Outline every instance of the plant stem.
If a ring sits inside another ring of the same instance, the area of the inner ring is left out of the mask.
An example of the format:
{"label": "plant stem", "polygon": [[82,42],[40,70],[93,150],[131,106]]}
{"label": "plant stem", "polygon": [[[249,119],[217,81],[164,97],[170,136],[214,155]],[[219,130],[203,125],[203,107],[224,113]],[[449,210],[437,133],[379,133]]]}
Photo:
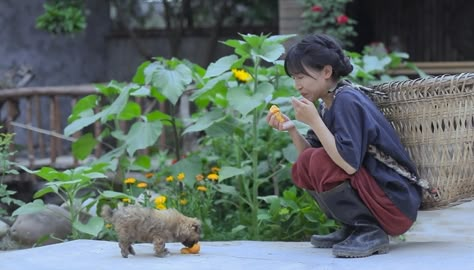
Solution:
{"label": "plant stem", "polygon": [[[252,239],[257,239],[259,233],[258,218],[258,164],[258,154],[259,149],[258,145],[258,128],[257,128],[259,112],[255,109],[253,112],[252,135],[253,140],[252,145],[253,145],[252,154],[252,178],[253,182],[252,185],[252,194],[251,199],[252,205],[251,204],[252,227],[252,234],[251,232]],[[258,84],[258,70],[259,62],[257,57],[254,61],[254,77],[253,75],[254,83],[254,94],[257,90]]]}

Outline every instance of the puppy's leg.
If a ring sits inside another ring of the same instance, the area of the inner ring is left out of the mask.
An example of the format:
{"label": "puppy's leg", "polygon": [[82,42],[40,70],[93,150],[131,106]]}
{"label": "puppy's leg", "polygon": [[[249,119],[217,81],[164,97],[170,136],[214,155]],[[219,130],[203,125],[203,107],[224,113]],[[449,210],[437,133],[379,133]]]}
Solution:
{"label": "puppy's leg", "polygon": [[132,246],[133,245],[130,245],[128,250],[130,254],[135,255],[136,255],[136,254]]}
{"label": "puppy's leg", "polygon": [[170,253],[169,252],[165,247],[165,241],[159,237],[155,237],[153,241],[155,254],[158,257],[163,257]]}
{"label": "puppy's leg", "polygon": [[127,258],[128,258],[128,254],[136,255],[132,247],[130,242],[120,241],[119,242],[119,246],[121,250],[122,257]]}

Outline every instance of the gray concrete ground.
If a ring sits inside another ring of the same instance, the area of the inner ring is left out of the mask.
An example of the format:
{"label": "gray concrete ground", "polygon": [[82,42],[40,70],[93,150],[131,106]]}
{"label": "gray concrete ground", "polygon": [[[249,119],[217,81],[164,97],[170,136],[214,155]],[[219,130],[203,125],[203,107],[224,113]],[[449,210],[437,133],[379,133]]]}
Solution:
{"label": "gray concrete ground", "polygon": [[166,245],[172,254],[164,258],[153,257],[153,249],[151,244],[135,244],[136,257],[122,258],[116,242],[85,240],[79,240],[37,248],[0,252],[0,270],[49,270],[62,269],[75,270],[166,269],[191,269],[195,270],[226,269],[266,270],[301,269],[333,270],[381,269],[385,270],[400,269],[432,270],[439,269],[474,269],[474,202],[468,202],[463,204],[446,209],[420,212],[418,220],[414,227],[405,234],[406,240],[392,239],[390,253],[355,259],[344,259],[332,257],[331,249],[316,249],[306,242],[267,242],[251,241],[201,242],[201,253],[194,255],[180,254],[181,244],[173,243]]}

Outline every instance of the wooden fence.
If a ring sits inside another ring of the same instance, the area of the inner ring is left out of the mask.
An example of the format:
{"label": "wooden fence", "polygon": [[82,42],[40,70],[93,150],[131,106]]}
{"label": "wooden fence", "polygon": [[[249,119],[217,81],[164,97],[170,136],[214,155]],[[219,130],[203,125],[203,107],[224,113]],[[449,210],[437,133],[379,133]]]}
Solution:
{"label": "wooden fence", "polygon": [[[73,138],[66,137],[62,133],[66,116],[63,113],[65,107],[71,109],[78,100],[87,95],[97,93],[93,85],[79,85],[75,86],[39,87],[32,87],[8,89],[4,89],[0,90],[0,103],[2,107],[1,113],[5,114],[1,116],[5,130],[9,133],[13,133],[22,132],[26,134],[26,141],[16,141],[15,144],[10,145],[11,151],[17,152],[12,158],[17,162],[30,168],[35,168],[43,166],[47,166],[70,167],[78,164],[78,161],[73,159],[69,152],[64,150],[63,143],[74,141],[80,134],[75,134]],[[94,132],[96,135],[100,134],[101,129],[99,125],[94,125]],[[96,155],[100,154],[100,144],[95,150]],[[24,114],[22,121],[18,121],[20,114]],[[69,101],[69,104],[64,104],[64,101]]]}

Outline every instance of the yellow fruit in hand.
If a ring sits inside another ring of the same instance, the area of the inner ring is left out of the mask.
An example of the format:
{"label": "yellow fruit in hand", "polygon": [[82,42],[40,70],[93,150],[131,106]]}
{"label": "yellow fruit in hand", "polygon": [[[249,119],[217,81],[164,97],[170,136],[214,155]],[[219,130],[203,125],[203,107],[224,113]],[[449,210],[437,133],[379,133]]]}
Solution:
{"label": "yellow fruit in hand", "polygon": [[285,122],[285,120],[282,115],[279,108],[277,107],[279,106],[273,105],[270,108],[270,112],[275,115],[276,119],[281,123]]}
{"label": "yellow fruit in hand", "polygon": [[200,245],[201,244],[197,243],[195,244],[190,248],[182,248],[181,251],[182,254],[195,254],[199,253],[200,249]]}

